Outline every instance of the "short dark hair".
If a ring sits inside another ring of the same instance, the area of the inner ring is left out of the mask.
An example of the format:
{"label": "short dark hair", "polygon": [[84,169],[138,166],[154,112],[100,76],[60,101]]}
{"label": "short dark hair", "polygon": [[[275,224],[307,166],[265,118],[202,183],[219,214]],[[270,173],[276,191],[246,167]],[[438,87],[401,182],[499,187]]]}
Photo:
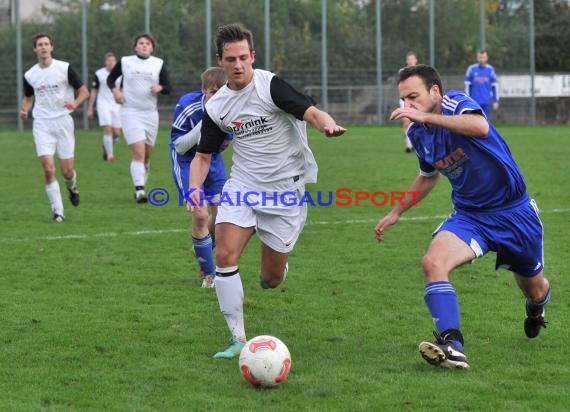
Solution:
{"label": "short dark hair", "polygon": [[430,66],[422,64],[419,65],[407,67],[402,68],[399,72],[399,83],[413,76],[417,76],[421,78],[424,82],[428,91],[432,88],[433,85],[437,85],[440,93],[443,97],[443,87],[440,75],[439,74],[436,69]]}
{"label": "short dark hair", "polygon": [[224,45],[227,43],[231,43],[238,42],[243,40],[247,40],[250,52],[254,50],[253,33],[239,23],[233,23],[231,24],[223,25],[219,26],[216,30],[215,37],[215,43],[218,57],[222,57]]}
{"label": "short dark hair", "polygon": [[153,47],[153,50],[157,48],[156,47],[155,41],[151,34],[147,33],[141,33],[136,36],[133,43],[133,48],[135,48],[139,39],[144,38],[148,39],[151,43]]}
{"label": "short dark hair", "polygon": [[53,36],[48,33],[42,32],[33,36],[33,47],[35,48],[38,40],[45,37],[49,39],[52,46],[54,45],[54,40]]}

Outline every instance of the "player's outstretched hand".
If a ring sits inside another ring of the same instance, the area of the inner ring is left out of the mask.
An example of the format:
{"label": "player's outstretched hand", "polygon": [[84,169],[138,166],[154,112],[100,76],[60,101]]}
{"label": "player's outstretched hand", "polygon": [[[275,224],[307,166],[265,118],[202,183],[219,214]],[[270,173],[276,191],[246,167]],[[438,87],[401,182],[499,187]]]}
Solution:
{"label": "player's outstretched hand", "polygon": [[398,108],[393,111],[390,116],[390,120],[398,120],[403,118],[407,118],[412,121],[418,123],[426,123],[425,118],[427,114],[416,109],[409,107],[404,107],[402,108]]}
{"label": "player's outstretched hand", "polygon": [[195,189],[197,190],[189,190],[187,193],[188,198],[186,200],[186,206],[187,210],[191,213],[194,213],[195,210],[201,207],[205,207],[205,206],[201,204],[203,203],[203,199],[201,199],[200,193],[200,189]]}
{"label": "player's outstretched hand", "polygon": [[334,126],[327,126],[324,128],[324,132],[327,137],[335,137],[339,136],[343,134],[347,131],[347,129],[341,126],[335,124]]}
{"label": "player's outstretched hand", "polygon": [[375,236],[378,241],[379,242],[383,241],[384,231],[393,224],[397,223],[399,216],[391,212],[387,215],[381,219],[379,221],[375,228]]}

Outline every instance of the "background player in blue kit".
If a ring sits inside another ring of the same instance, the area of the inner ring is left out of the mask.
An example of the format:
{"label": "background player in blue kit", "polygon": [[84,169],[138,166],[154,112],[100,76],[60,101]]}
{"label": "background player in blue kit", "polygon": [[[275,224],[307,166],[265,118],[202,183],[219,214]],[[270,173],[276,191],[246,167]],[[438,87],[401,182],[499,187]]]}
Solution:
{"label": "background player in blue kit", "polygon": [[[419,159],[420,172],[408,190],[422,192],[418,200],[425,197],[438,182],[441,173],[451,182],[454,211],[434,232],[432,241],[422,261],[425,278],[425,301],[437,329],[436,342],[422,342],[419,348],[424,359],[433,365],[451,368],[469,368],[463,347],[458,301],[448,275],[452,270],[491,251],[497,252],[496,268],[503,267],[513,272],[518,285],[526,297],[526,317],[523,328],[528,338],[534,338],[545,325],[544,307],[550,298],[550,286],[543,273],[543,230],[536,204],[527,194],[525,181],[514,160],[506,143],[484,114],[479,104],[461,92],[450,90],[443,96],[441,79],[434,68],[422,64],[402,69],[399,74],[399,93],[405,104],[391,113],[391,120],[408,118],[413,122],[407,132]],[[381,242],[386,229],[397,222],[401,214],[411,207],[413,200],[410,195],[404,201],[406,206],[397,206],[379,221],[375,229],[376,238]]]}
{"label": "background player in blue kit", "polygon": [[[213,67],[204,71],[201,75],[201,90],[190,92],[181,97],[176,106],[172,122],[170,143],[172,174],[179,193],[179,205],[183,205],[185,197],[189,189],[190,169],[190,164],[196,153],[196,149],[200,136],[201,121],[205,104],[226,82],[226,76],[224,70],[219,67]],[[217,203],[227,178],[224,162],[221,153],[212,154],[212,160],[208,174],[204,183],[204,190],[212,196],[211,200],[213,204],[210,216],[207,208],[202,208],[192,216],[192,241],[195,254],[199,264],[203,288],[214,287],[215,269],[212,255],[214,224],[217,211]],[[221,146],[225,149],[231,140],[231,135],[227,135],[226,142]]]}
{"label": "background player in blue kit", "polygon": [[499,97],[498,84],[495,70],[492,66],[488,64],[488,55],[486,51],[479,51],[477,57],[477,63],[468,67],[465,77],[465,90],[466,94],[475,100],[482,108],[488,119],[490,119],[491,109],[497,110],[499,106]]}

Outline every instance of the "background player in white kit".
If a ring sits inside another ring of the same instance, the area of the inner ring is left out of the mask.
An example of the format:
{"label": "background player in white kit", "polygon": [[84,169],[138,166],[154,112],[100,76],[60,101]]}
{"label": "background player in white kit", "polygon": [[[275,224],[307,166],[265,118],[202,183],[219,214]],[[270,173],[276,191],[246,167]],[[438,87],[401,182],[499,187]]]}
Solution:
{"label": "background player in white kit", "polygon": [[[169,94],[171,90],[169,75],[163,60],[152,55],[155,48],[155,41],[150,34],[144,33],[137,36],[134,41],[134,46],[135,55],[123,57],[115,66],[107,78],[107,85],[112,91],[116,102],[122,105],[120,113],[123,133],[132,153],[132,159],[130,169],[132,180],[135,187],[135,199],[137,203],[147,203],[147,197],[144,189],[148,176],[152,151],[155,144],[158,131],[159,121],[157,106],[157,93]],[[121,89],[114,84],[121,74],[123,76]]]}
{"label": "background player in white kit", "polygon": [[[316,108],[312,99],[296,90],[287,82],[270,72],[253,68],[255,57],[252,33],[237,23],[218,27],[215,38],[218,63],[225,69],[228,81],[207,103],[202,123],[201,138],[190,171],[190,198],[187,206],[194,213],[207,205],[200,206],[199,188],[208,174],[212,153],[216,153],[225,140],[227,133],[232,133],[234,138],[233,164],[230,179],[226,182],[218,208],[215,231],[216,239],[216,291],[220,307],[231,333],[230,347],[215,354],[215,358],[233,358],[238,356],[246,341],[243,311],[244,294],[238,267],[240,255],[255,231],[262,242],[260,283],[263,288],[275,288],[282,282],[287,270],[288,254],[293,248],[304,226],[307,213],[307,206],[298,204],[304,190],[304,184],[317,181],[317,165],[307,142],[306,121],[329,137],[342,135],[346,129],[338,125],[329,114]],[[236,198],[246,192],[265,193],[274,198],[274,192],[287,192],[296,197],[296,206],[270,201],[253,206],[246,203],[236,206]],[[228,201],[233,198],[233,205]]]}
{"label": "background player in white kit", "polygon": [[106,81],[110,72],[117,63],[117,59],[114,53],[109,52],[104,55],[105,66],[95,71],[88,107],[88,118],[93,120],[95,101],[97,112],[98,122],[103,131],[103,159],[107,161],[114,161],[114,157],[113,144],[120,135],[121,122],[120,119],[120,106],[115,100],[112,92],[107,85]]}
{"label": "background player in white kit", "polygon": [[20,116],[23,120],[27,120],[29,112],[33,104],[33,133],[36,150],[44,172],[46,193],[49,199],[53,214],[53,221],[58,222],[64,222],[64,209],[59,184],[56,178],[54,155],[59,157],[61,170],[73,205],[78,207],[80,200],[77,185],[77,176],[74,166],[74,150],[75,146],[74,123],[70,113],[79,107],[89,96],[89,91],[83,84],[76,72],[70,67],[69,63],[51,58],[54,47],[53,37],[45,32],[33,36],[33,48],[39,62],[24,73],[24,96],[21,107]]}

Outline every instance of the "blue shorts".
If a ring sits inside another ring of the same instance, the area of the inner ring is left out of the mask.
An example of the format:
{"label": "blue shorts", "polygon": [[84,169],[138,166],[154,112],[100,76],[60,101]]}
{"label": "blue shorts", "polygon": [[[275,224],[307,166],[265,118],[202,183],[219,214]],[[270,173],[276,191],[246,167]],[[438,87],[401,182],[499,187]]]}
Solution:
{"label": "blue shorts", "polygon": [[[189,189],[190,169],[190,164],[193,158],[189,156],[180,156],[175,150],[171,148],[171,162],[173,178],[179,194],[179,206],[184,206],[185,196]],[[227,180],[227,176],[223,159],[222,154],[213,154],[209,171],[204,182],[202,188],[208,197],[221,194],[225,183]]]}
{"label": "blue shorts", "polygon": [[510,209],[493,212],[469,212],[456,210],[434,231],[433,235],[443,231],[452,232],[462,240],[480,257],[491,251],[497,252],[496,269],[501,267],[526,277],[532,277],[542,272],[544,263],[543,250],[543,230],[542,223],[539,217],[539,211],[535,201],[527,198],[525,202]]}

